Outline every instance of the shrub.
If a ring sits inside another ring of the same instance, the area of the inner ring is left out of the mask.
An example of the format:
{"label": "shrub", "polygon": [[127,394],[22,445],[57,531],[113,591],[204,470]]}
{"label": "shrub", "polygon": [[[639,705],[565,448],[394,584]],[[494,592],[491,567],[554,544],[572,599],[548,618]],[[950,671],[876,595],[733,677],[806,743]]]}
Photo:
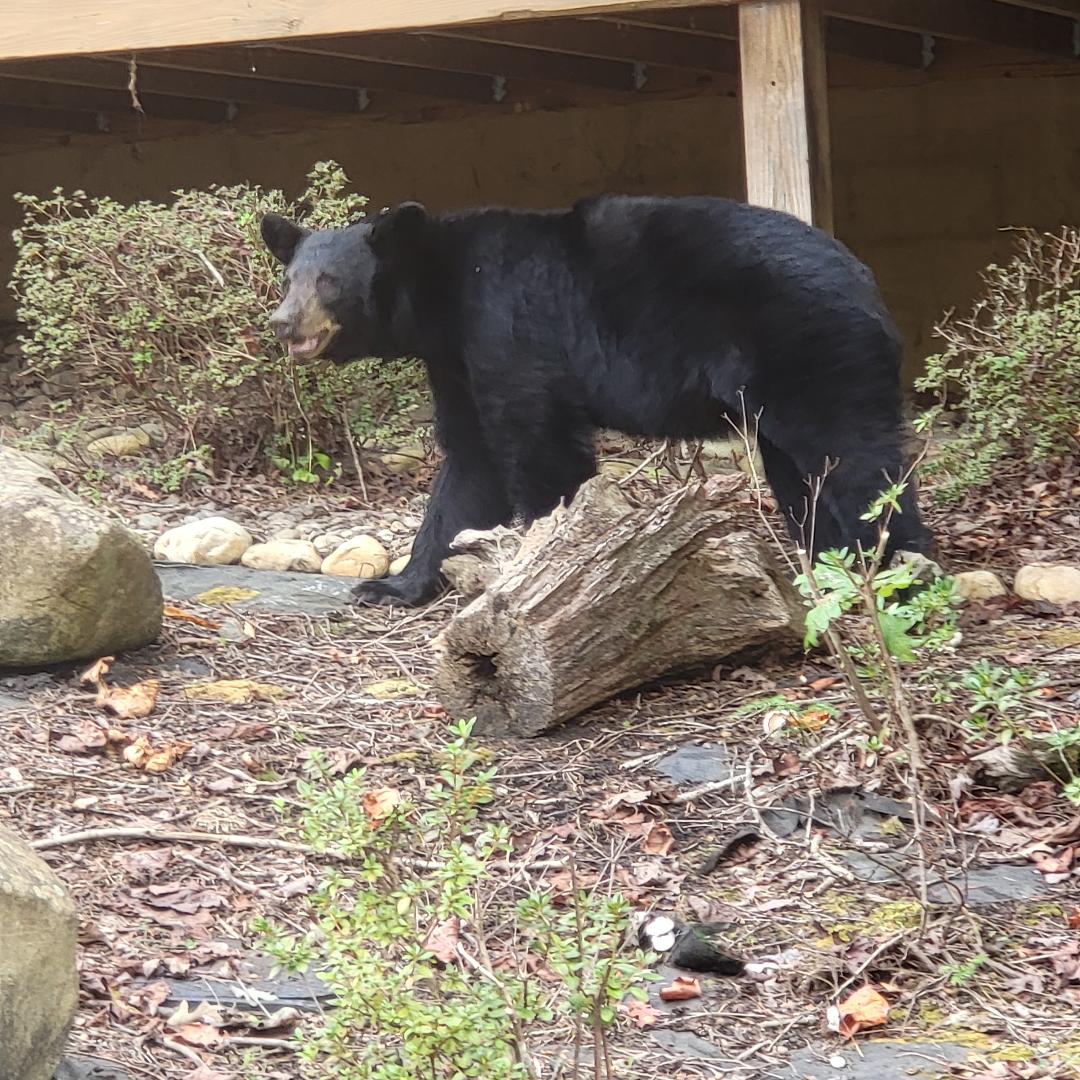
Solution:
{"label": "shrub", "polygon": [[959,391],[960,422],[956,435],[943,445],[923,471],[939,479],[934,489],[941,501],[952,502],[992,482],[997,472],[1009,462],[1036,463],[1075,453],[1080,441],[1080,232],[1073,227],[1052,235],[1021,230],[1013,259],[1005,266],[990,265],[982,276],[986,291],[968,316],[958,319],[950,315],[935,329],[946,344],[945,351],[928,359],[926,373],[916,383],[917,390],[934,392],[940,401],[920,417],[918,425],[922,431],[946,411],[952,392]]}
{"label": "shrub", "polygon": [[340,869],[324,872],[308,901],[309,917],[274,923],[261,918],[254,923],[269,953],[290,970],[315,970],[332,995],[331,1009],[296,1035],[303,1075],[347,1080],[539,1080],[537,1043],[572,1042],[578,1051],[587,1046],[612,1076],[605,1033],[627,995],[644,1001],[650,954],[625,946],[631,909],[621,895],[577,890],[564,907],[545,894],[519,896],[514,874],[506,873],[514,849],[507,825],[481,823],[478,808],[493,802],[495,769],[486,766],[487,753],[471,745],[472,722],[453,723],[448,741],[435,752],[438,775],[410,800],[394,789],[373,787],[362,769],[334,779],[317,756],[312,758],[321,780],[299,784],[302,838],[320,851],[333,851],[341,858]]}
{"label": "shrub", "polygon": [[56,188],[49,198],[18,194],[25,222],[14,234],[19,250],[11,284],[17,300],[24,354],[40,369],[68,365],[79,374],[81,393],[125,402],[132,411],[157,417],[166,429],[172,454],[209,450],[218,466],[261,469],[273,462],[297,479],[314,479],[329,455],[344,456],[350,432],[359,442],[387,440],[405,431],[404,412],[419,403],[423,378],[415,363],[381,364],[369,360],[345,368],[294,364],[269,330],[267,318],[276,301],[281,271],[259,239],[259,218],[269,210],[302,218],[312,227],[338,227],[358,219],[367,199],[350,191],[347,176],[333,161],[314,165],[300,199],[291,203],[282,192],[247,185],[175,192],[171,204],[142,202],[131,205]]}

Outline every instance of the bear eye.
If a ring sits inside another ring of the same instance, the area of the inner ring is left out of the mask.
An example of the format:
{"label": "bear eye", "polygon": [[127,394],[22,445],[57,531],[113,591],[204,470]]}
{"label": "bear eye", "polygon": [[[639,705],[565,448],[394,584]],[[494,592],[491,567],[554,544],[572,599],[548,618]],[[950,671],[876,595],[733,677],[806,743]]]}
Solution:
{"label": "bear eye", "polygon": [[316,283],[316,288],[329,292],[335,292],[338,288],[338,282],[336,278],[329,274],[321,273],[317,276]]}

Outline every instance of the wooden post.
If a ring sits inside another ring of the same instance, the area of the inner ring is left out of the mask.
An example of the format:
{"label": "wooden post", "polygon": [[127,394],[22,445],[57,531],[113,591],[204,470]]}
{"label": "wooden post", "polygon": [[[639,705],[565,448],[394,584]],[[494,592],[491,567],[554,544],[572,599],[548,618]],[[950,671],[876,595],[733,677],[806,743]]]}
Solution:
{"label": "wooden post", "polygon": [[833,223],[824,26],[819,0],[749,0],[739,6],[739,23],[743,120],[748,202],[788,212],[831,233]]}

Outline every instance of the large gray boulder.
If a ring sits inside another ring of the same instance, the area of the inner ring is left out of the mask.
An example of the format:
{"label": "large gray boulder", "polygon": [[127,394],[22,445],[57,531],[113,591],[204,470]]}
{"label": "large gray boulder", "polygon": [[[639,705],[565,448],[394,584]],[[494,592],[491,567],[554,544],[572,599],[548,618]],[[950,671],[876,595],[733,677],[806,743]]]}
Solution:
{"label": "large gray boulder", "polygon": [[78,988],[76,967],[77,925],[75,907],[63,885],[48,865],[15,835],[0,827],[0,953],[0,1077],[16,1080],[50,1080],[62,1054],[67,1033],[77,1006]]}
{"label": "large gray boulder", "polygon": [[135,535],[69,493],[51,472],[18,451],[0,446],[0,669],[33,667],[90,658],[140,647],[154,641],[160,632],[163,611],[161,588],[149,555]]}

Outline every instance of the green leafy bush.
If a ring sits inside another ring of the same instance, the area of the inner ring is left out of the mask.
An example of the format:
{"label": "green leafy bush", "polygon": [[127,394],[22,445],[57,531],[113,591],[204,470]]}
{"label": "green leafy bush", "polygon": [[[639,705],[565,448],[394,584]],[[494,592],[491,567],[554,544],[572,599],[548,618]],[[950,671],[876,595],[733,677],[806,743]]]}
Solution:
{"label": "green leafy bush", "polygon": [[276,303],[281,272],[259,238],[260,216],[269,210],[301,218],[314,227],[340,227],[361,217],[366,198],[350,192],[348,178],[335,163],[315,164],[303,194],[293,203],[281,192],[248,185],[176,192],[172,203],[141,202],[131,205],[56,188],[51,197],[15,196],[24,209],[24,224],[14,233],[19,252],[11,283],[17,300],[24,354],[40,369],[68,365],[79,374],[81,393],[122,401],[130,412],[156,416],[167,430],[171,454],[209,450],[217,467],[262,469],[273,463],[293,478],[313,479],[332,470],[322,468],[328,456],[345,457],[350,433],[359,443],[389,441],[409,430],[404,414],[420,402],[423,376],[416,364],[363,362],[345,367],[294,364],[269,330],[267,318]]}
{"label": "green leafy bush", "polygon": [[928,359],[926,373],[915,383],[918,390],[935,393],[939,402],[920,417],[917,425],[922,431],[953,407],[948,399],[958,397],[959,429],[924,466],[924,473],[936,479],[933,489],[942,502],[953,502],[991,482],[999,470],[1009,462],[1045,462],[1057,456],[1072,455],[1080,448],[1080,229],[1072,228],[1053,235],[1021,230],[1013,259],[1005,266],[992,265],[983,273],[984,294],[966,318],[947,317],[935,330],[946,343],[945,351]]}
{"label": "green leafy bush", "polygon": [[333,779],[316,757],[321,779],[297,786],[303,806],[301,836],[320,851],[332,851],[342,858],[341,869],[325,873],[309,899],[310,917],[282,923],[256,922],[269,952],[291,970],[314,969],[332,992],[332,1006],[318,1023],[298,1033],[299,1053],[307,1075],[352,1080],[539,1080],[535,1043],[543,1034],[567,1045],[589,1046],[599,1063],[609,1055],[604,1033],[616,1018],[616,1006],[628,995],[644,1000],[649,954],[625,946],[630,909],[620,894],[589,894],[580,890],[560,909],[548,895],[520,895],[514,875],[506,872],[513,851],[508,827],[481,823],[478,808],[492,801],[495,770],[486,764],[487,754],[471,745],[472,722],[452,724],[449,742],[436,754],[438,774],[412,801],[393,789],[372,787],[362,769]]}

